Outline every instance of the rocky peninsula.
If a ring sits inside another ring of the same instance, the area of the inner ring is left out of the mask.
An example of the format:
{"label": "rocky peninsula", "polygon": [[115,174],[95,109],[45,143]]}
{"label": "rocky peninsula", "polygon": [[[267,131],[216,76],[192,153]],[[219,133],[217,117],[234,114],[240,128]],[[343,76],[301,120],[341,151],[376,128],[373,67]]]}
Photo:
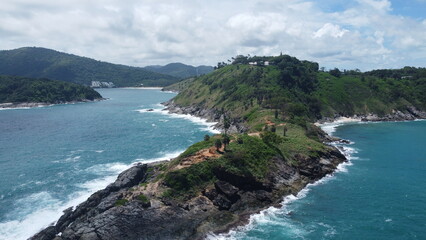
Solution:
{"label": "rocky peninsula", "polygon": [[[65,210],[63,216],[55,223],[33,236],[31,240],[62,240],[81,239],[90,240],[113,239],[202,239],[209,234],[224,233],[237,226],[247,224],[250,215],[257,213],[271,206],[279,206],[285,196],[292,194],[296,194],[308,184],[316,181],[333,172],[340,163],[346,161],[345,156],[334,147],[324,145],[324,148],[311,155],[296,154],[292,161],[279,154],[268,155],[268,162],[261,177],[251,174],[243,174],[230,170],[225,163],[214,165],[210,168],[212,176],[205,184],[201,185],[189,194],[169,190],[175,186],[168,176],[178,179],[184,177],[173,173],[188,170],[185,174],[196,171],[197,166],[202,166],[221,159],[224,149],[217,151],[214,146],[197,149],[191,153],[184,152],[178,158],[168,161],[146,164],[141,163],[125,171],[118,176],[117,180],[106,188],[95,193],[86,201],[76,207]],[[218,129],[223,127],[223,117],[217,110],[205,110],[193,107],[188,108],[176,105],[171,102],[166,103],[168,110],[174,113],[189,114],[203,117],[213,121],[218,121]],[[263,144],[259,137],[244,135],[242,145],[246,145],[250,148],[256,145]],[[232,118],[230,130],[234,132],[244,132],[247,128],[241,120]],[[326,134],[319,130],[319,135],[325,142],[328,138]]]}
{"label": "rocky peninsula", "polygon": [[[335,76],[325,72],[320,72],[318,63],[304,61],[285,55],[274,57],[254,57],[259,60],[275,63],[267,66],[253,66],[249,64],[251,57],[237,60],[206,75],[183,81],[168,89],[181,91],[176,97],[164,104],[169,112],[179,114],[189,114],[219,123],[215,127],[225,130],[223,135],[205,136],[204,140],[194,144],[176,158],[169,161],[151,164],[139,164],[120,174],[116,181],[93,195],[74,209],[67,209],[59,220],[30,239],[37,240],[51,240],[162,239],[202,239],[211,234],[224,233],[237,226],[247,224],[250,215],[272,206],[279,206],[285,196],[296,194],[307,185],[333,173],[339,164],[346,161],[345,156],[335,147],[327,143],[333,141],[346,142],[328,135],[311,122],[330,122],[342,117],[353,117],[362,121],[380,121],[411,120],[426,117],[423,93],[420,89],[424,84],[422,76],[410,79],[383,78],[373,72],[360,75]],[[424,69],[413,69],[421,73]]]}

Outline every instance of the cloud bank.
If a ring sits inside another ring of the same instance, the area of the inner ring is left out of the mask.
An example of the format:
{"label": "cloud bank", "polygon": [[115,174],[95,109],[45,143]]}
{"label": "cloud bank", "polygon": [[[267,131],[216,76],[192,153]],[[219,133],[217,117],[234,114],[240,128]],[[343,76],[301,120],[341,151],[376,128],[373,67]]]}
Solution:
{"label": "cloud bank", "polygon": [[3,0],[0,12],[0,49],[11,49],[26,46],[39,46],[111,62],[136,66],[168,63],[177,61],[195,65],[203,64],[214,65],[219,61],[225,61],[238,54],[265,55],[277,55],[281,52],[303,59],[319,62],[321,66],[368,70],[379,68],[398,68],[406,65],[426,67],[426,20],[408,16],[396,15],[391,2],[387,0],[353,0],[337,6],[334,0],[315,1],[293,0],[270,0],[266,1],[250,0],[225,1],[179,0],[171,1],[155,0],[127,0],[123,1],[103,0],[61,0]]}

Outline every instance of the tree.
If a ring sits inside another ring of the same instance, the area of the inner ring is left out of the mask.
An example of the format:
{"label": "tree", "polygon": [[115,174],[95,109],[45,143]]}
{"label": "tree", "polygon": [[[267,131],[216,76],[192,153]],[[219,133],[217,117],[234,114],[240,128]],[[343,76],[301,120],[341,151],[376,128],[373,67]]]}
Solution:
{"label": "tree", "polygon": [[216,149],[219,153],[219,151],[222,146],[222,141],[220,139],[216,139],[215,144]]}
{"label": "tree", "polygon": [[204,141],[209,141],[210,140],[210,136],[206,134],[204,137]]}
{"label": "tree", "polygon": [[224,116],[224,120],[223,118],[224,124],[225,135],[227,135],[227,132],[230,127],[231,123],[230,125],[230,121],[229,119],[225,114]]}
{"label": "tree", "polygon": [[275,119],[278,119],[278,110],[276,108],[275,113]]}
{"label": "tree", "polygon": [[286,136],[286,133],[288,129],[287,126],[284,126],[283,131],[283,136]]}
{"label": "tree", "polygon": [[339,77],[341,76],[341,71],[337,68],[335,68],[329,71],[329,72],[332,76]]}
{"label": "tree", "polygon": [[262,133],[260,134],[261,138],[266,144],[271,145],[275,145],[280,144],[283,140],[284,139],[276,134],[277,133],[267,131],[267,132]]}
{"label": "tree", "polygon": [[270,131],[275,133],[276,132],[276,128],[275,125],[272,125]]}
{"label": "tree", "polygon": [[226,146],[230,143],[230,139],[228,135],[226,133],[223,137],[222,141],[224,146],[224,150],[226,151]]}

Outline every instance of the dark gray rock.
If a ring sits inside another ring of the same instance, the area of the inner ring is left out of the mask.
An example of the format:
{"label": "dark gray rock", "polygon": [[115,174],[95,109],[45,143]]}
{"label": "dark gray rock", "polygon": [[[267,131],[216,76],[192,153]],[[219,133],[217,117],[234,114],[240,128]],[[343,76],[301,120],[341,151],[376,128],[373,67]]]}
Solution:
{"label": "dark gray rock", "polygon": [[119,175],[116,181],[108,186],[107,188],[111,191],[116,191],[116,190],[124,188],[133,186],[144,180],[145,174],[147,169],[147,165],[145,164],[140,164],[138,165],[133,167],[119,174]]}
{"label": "dark gray rock", "polygon": [[[244,176],[231,173],[220,167],[215,169],[214,173],[218,181],[204,189],[201,194],[184,201],[170,200],[159,198],[150,198],[155,206],[147,207],[138,200],[132,199],[123,205],[115,205],[116,201],[123,198],[132,186],[146,180],[147,176],[147,165],[135,166],[119,175],[116,181],[108,187],[93,194],[89,199],[78,206],[74,211],[67,209],[59,220],[56,226],[47,228],[33,237],[33,240],[78,240],[83,239],[90,240],[125,239],[131,240],[148,239],[202,239],[210,232],[221,232],[226,231],[233,227],[246,223],[249,215],[260,211],[268,207],[279,204],[285,195],[295,194],[308,184],[323,177],[333,171],[346,158],[335,148],[331,147],[325,152],[318,152],[319,157],[313,157],[299,156],[299,166],[293,166],[280,157],[271,158],[271,165],[267,175],[260,180],[250,176]],[[62,231],[61,236],[54,236]]]}
{"label": "dark gray rock", "polygon": [[233,203],[225,196],[221,194],[220,194],[216,196],[214,200],[213,198],[213,204],[219,207],[219,210],[229,210],[231,207]]}
{"label": "dark gray rock", "polygon": [[221,181],[219,181],[215,183],[215,186],[218,192],[224,194],[231,202],[235,202],[241,197],[237,194],[239,190],[237,187],[236,187],[227,182]]}
{"label": "dark gray rock", "polygon": [[31,240],[50,240],[54,238],[55,238],[57,232],[54,226],[50,226],[28,239]]}
{"label": "dark gray rock", "polygon": [[[183,114],[187,114],[203,118],[210,122],[218,122],[213,128],[223,131],[224,125],[224,114],[221,110],[215,109],[205,109],[199,106],[180,106],[174,103],[172,99],[171,101],[161,103],[166,106],[165,110],[169,111],[170,113]],[[230,126],[228,130],[229,133],[242,133],[247,131],[248,129],[244,124],[243,119],[237,118],[231,118],[230,121]]]}

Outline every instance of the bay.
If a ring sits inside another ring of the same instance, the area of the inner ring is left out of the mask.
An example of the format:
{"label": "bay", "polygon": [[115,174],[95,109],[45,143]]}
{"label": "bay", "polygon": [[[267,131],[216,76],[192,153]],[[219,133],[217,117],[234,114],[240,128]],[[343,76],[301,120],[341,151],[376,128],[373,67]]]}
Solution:
{"label": "bay", "polygon": [[98,91],[109,100],[97,102],[52,106],[43,108],[0,110],[0,240],[25,239],[59,218],[63,210],[84,201],[92,193],[105,187],[114,180],[120,172],[130,167],[133,163],[156,161],[176,156],[190,145],[203,139],[204,134],[212,134],[211,124],[200,119],[184,115],[168,114],[162,110],[160,103],[170,99],[176,94],[155,89],[99,89]]}

